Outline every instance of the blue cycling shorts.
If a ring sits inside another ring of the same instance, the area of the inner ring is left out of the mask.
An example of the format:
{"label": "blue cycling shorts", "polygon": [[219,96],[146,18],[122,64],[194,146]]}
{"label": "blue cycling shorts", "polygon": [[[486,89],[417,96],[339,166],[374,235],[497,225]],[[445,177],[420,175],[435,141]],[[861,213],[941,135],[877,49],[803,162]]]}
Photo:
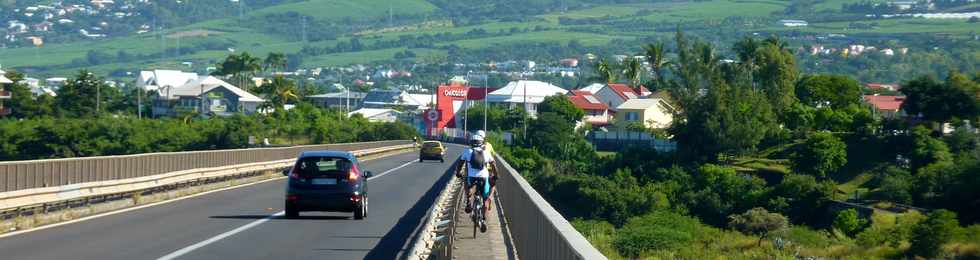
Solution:
{"label": "blue cycling shorts", "polygon": [[480,177],[467,177],[466,181],[467,187],[467,189],[473,185],[475,185],[475,183],[478,179],[482,180],[483,184],[483,194],[484,198],[488,198],[490,191],[490,184],[488,178]]}

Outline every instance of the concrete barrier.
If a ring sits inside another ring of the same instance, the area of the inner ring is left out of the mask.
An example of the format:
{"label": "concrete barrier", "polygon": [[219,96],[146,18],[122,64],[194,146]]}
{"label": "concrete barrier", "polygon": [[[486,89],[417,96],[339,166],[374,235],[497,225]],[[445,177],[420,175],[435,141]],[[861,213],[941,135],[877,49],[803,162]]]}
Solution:
{"label": "concrete barrier", "polygon": [[[278,159],[274,160],[213,167],[194,168],[152,175],[70,184],[58,186],[22,189],[12,191],[0,192],[0,211],[4,211],[29,206],[81,198],[137,191],[201,179],[229,176],[242,173],[283,169],[291,165],[300,151],[307,150],[316,150],[321,146],[307,146],[291,155],[289,159]],[[355,151],[355,155],[360,156],[381,153],[388,151],[412,148],[413,144],[400,144],[388,142],[373,142],[371,143],[349,144],[341,144],[347,147],[364,147],[366,148]],[[124,161],[130,160],[131,156],[118,159]],[[35,165],[43,165],[50,162],[42,161]],[[118,163],[118,165],[127,165],[127,163]],[[105,158],[97,158],[94,160],[102,160]]]}
{"label": "concrete barrier", "polygon": [[504,210],[513,243],[520,258],[525,259],[571,259],[590,260],[607,259],[590,243],[562,216],[515,170],[501,156],[495,155],[496,165],[499,175],[497,187],[499,202]]}
{"label": "concrete barrier", "polygon": [[126,155],[55,159],[0,162],[0,193],[30,189],[63,186],[84,183],[135,178],[191,170],[201,168],[210,168],[289,159],[306,150],[343,150],[347,151],[368,149],[396,145],[411,144],[409,140],[371,142],[265,148],[154,153]]}

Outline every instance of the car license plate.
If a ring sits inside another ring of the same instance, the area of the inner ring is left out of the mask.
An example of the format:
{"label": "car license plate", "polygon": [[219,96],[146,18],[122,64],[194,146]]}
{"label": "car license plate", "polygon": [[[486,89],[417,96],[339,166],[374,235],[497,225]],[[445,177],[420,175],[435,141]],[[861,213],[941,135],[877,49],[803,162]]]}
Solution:
{"label": "car license plate", "polygon": [[317,178],[312,180],[312,184],[317,185],[333,185],[337,184],[337,180],[333,178]]}

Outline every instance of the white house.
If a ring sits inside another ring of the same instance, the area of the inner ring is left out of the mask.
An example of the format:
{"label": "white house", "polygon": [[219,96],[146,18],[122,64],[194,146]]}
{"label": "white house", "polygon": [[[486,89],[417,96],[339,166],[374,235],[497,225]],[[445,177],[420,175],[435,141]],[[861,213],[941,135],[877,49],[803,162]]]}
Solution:
{"label": "white house", "polygon": [[808,26],[808,22],[803,20],[780,20],[780,22],[783,26],[788,27],[804,27]]}
{"label": "white house", "polygon": [[239,112],[247,114],[251,114],[256,112],[263,99],[226,82],[212,76],[207,76],[184,84],[178,87],[163,86],[159,89],[153,104],[152,115],[157,116],[174,116],[188,112],[198,112],[220,116],[227,116]]}
{"label": "white house", "polygon": [[565,95],[569,91],[545,82],[520,80],[521,81],[512,81],[502,88],[488,94],[487,98],[487,102],[493,105],[502,105],[512,108],[520,106],[520,104],[525,104],[525,110],[531,117],[536,116],[537,112],[537,104],[542,103],[545,97],[557,95]]}
{"label": "white house", "polygon": [[182,86],[187,83],[198,79],[199,77],[196,73],[190,72],[185,72],[173,70],[154,70],[150,71],[141,71],[136,82],[137,87],[146,91],[157,90],[164,87],[177,87]]}
{"label": "white house", "polygon": [[348,113],[348,116],[352,116],[356,114],[359,114],[365,118],[372,122],[396,122],[401,112],[391,109],[367,108],[362,108]]}
{"label": "white house", "polygon": [[605,87],[605,84],[599,83],[594,83],[584,87],[577,90],[580,91],[585,91],[594,94],[598,93],[601,89]]}

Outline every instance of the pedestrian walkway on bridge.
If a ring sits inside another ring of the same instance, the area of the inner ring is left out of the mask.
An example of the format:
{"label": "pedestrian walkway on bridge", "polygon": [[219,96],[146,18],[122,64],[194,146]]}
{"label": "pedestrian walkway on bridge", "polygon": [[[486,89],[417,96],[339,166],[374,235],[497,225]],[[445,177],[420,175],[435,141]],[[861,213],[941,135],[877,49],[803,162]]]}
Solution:
{"label": "pedestrian walkway on bridge", "polygon": [[505,225],[506,221],[503,215],[498,198],[494,198],[494,205],[486,221],[487,229],[486,233],[477,232],[474,238],[473,233],[474,223],[470,218],[470,214],[464,212],[464,202],[460,201],[461,204],[456,207],[457,213],[456,212],[455,238],[453,252],[454,259],[466,259],[509,260],[518,259],[513,246],[510,242],[510,235]]}

